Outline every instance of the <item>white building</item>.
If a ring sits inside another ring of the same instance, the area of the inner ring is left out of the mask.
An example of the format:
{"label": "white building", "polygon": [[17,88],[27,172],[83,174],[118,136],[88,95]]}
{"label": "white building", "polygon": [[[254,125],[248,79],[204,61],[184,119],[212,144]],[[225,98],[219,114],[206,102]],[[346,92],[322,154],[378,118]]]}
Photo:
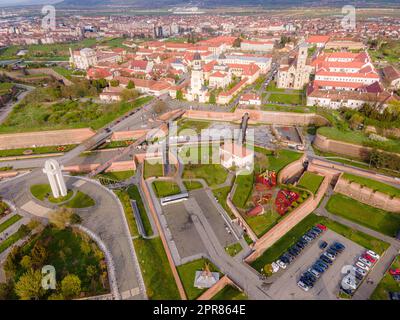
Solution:
{"label": "white building", "polygon": [[252,171],[254,164],[254,152],[242,145],[230,142],[225,142],[220,148],[220,157],[221,165],[227,168],[235,167],[238,169],[246,169]]}
{"label": "white building", "polygon": [[241,50],[244,51],[250,51],[265,52],[269,52],[273,50],[274,46],[274,42],[272,41],[257,41],[247,40],[243,40],[241,43]]}
{"label": "white building", "polygon": [[74,67],[78,69],[86,70],[93,66],[97,65],[98,59],[97,61],[97,56],[96,52],[92,49],[88,48],[85,48],[79,51],[73,51],[70,47],[70,64]]}
{"label": "white building", "polygon": [[203,103],[208,102],[209,97],[207,88],[204,85],[204,73],[202,69],[201,61],[201,57],[199,53],[195,53],[193,61],[192,66],[190,86],[185,96],[188,101],[197,101]]}

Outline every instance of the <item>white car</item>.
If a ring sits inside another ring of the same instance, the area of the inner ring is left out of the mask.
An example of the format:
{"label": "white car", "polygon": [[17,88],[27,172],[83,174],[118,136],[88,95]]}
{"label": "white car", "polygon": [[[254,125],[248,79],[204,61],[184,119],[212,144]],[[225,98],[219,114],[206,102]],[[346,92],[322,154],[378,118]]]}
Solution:
{"label": "white car", "polygon": [[378,255],[378,254],[371,250],[368,250],[366,253],[373,258],[377,260],[381,257]]}
{"label": "white car", "polygon": [[310,288],[301,281],[298,281],[297,284],[300,288],[307,292],[309,289]]}
{"label": "white car", "polygon": [[272,269],[273,274],[274,273],[278,272],[280,267],[279,266],[277,263],[273,262],[271,265]]}
{"label": "white car", "polygon": [[367,275],[367,271],[358,267],[354,269],[356,270],[355,271],[360,274],[364,277]]}
{"label": "white car", "polygon": [[366,259],[361,257],[357,260],[360,261],[362,263],[366,265],[370,268],[372,265],[372,263]]}
{"label": "white car", "polygon": [[364,271],[369,271],[369,267],[361,262],[359,260],[356,264],[356,266],[360,268],[361,269],[366,270]]}
{"label": "white car", "polygon": [[312,274],[317,278],[321,277],[320,276],[320,273],[314,269],[313,268],[309,268],[308,271]]}
{"label": "white car", "polygon": [[336,259],[337,258],[333,255],[327,252],[322,253],[331,260],[332,260],[332,261]]}
{"label": "white car", "polygon": [[287,265],[282,261],[281,260],[277,260],[276,263],[278,264],[280,268],[285,269],[286,269]]}

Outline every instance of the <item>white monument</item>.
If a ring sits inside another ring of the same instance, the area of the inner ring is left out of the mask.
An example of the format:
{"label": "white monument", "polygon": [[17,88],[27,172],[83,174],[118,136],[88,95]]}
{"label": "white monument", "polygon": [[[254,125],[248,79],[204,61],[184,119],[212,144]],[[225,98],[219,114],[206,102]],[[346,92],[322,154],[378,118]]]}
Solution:
{"label": "white monument", "polygon": [[43,172],[46,173],[49,181],[54,198],[65,197],[67,194],[67,190],[66,186],[59,163],[55,160],[54,159],[50,159],[45,162],[45,166],[44,167]]}

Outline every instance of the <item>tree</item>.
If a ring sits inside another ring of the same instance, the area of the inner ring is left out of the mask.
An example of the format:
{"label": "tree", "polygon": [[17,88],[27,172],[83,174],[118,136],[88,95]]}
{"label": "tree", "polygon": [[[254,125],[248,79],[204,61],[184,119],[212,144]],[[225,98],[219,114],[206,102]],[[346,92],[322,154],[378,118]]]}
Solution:
{"label": "tree", "polygon": [[119,81],[114,79],[115,80],[111,80],[110,82],[110,86],[115,87],[119,86]]}
{"label": "tree", "polygon": [[67,208],[63,207],[59,209],[54,211],[52,211],[49,215],[49,221],[57,228],[61,230],[65,229],[65,228],[71,224],[71,221],[74,214],[74,210]]}
{"label": "tree", "polygon": [[242,41],[240,37],[239,37],[235,39],[233,43],[233,47],[238,48],[242,45],[241,44]]}
{"label": "tree", "polygon": [[212,104],[216,104],[216,97],[215,92],[211,92],[209,98],[209,103]]}
{"label": "tree", "polygon": [[134,89],[135,87],[135,85],[133,81],[131,80],[129,80],[129,81],[126,88],[129,89]]}
{"label": "tree", "polygon": [[37,300],[44,296],[45,291],[42,286],[42,276],[41,271],[37,270],[30,269],[20,277],[18,281],[15,286],[15,291],[18,296],[23,300],[33,300],[31,299]]}
{"label": "tree", "polygon": [[46,248],[38,241],[37,241],[32,249],[31,253],[31,257],[32,267],[35,269],[37,269],[43,266],[47,258],[48,254]]}
{"label": "tree", "polygon": [[263,269],[265,275],[267,276],[271,276],[273,272],[273,269],[271,264],[266,264]]}
{"label": "tree", "polygon": [[183,94],[181,90],[177,90],[176,93],[176,99],[179,100],[183,100]]}
{"label": "tree", "polygon": [[78,276],[77,276],[73,274],[68,274],[61,282],[61,291],[64,297],[68,299],[74,298],[75,297],[79,295],[81,291],[81,281]]}
{"label": "tree", "polygon": [[32,265],[32,260],[30,256],[26,255],[21,259],[20,264],[23,268],[27,270],[31,269]]}
{"label": "tree", "polygon": [[164,101],[158,100],[157,101],[153,106],[153,111],[158,114],[160,114],[164,112],[167,108],[167,104]]}
{"label": "tree", "polygon": [[123,101],[128,101],[136,99],[138,96],[138,92],[136,90],[130,89],[124,89],[121,94],[121,97]]}

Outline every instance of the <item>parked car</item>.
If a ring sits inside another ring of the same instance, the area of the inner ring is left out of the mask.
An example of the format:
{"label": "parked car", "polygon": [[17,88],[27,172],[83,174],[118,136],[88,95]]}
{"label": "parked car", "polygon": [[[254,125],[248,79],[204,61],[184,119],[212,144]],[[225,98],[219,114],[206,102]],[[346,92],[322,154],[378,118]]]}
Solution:
{"label": "parked car", "polygon": [[326,250],[326,252],[336,257],[337,256],[339,252],[331,248],[330,248]]}
{"label": "parked car", "polygon": [[280,268],[285,269],[287,268],[287,266],[283,261],[279,260],[276,261],[276,262],[279,266]]}
{"label": "parked car", "polygon": [[364,253],[361,257],[367,260],[373,264],[376,262],[376,259],[375,259],[366,253]]}
{"label": "parked car", "polygon": [[343,250],[345,249],[345,246],[339,242],[335,242],[333,245],[335,248]]}
{"label": "parked car", "polygon": [[371,262],[361,257],[357,260],[366,265],[370,268],[371,268],[372,264]]}
{"label": "parked car", "polygon": [[310,288],[304,283],[302,281],[298,281],[297,284],[300,288],[307,292],[307,290],[308,292]]}
{"label": "parked car", "polygon": [[395,279],[393,280],[400,281],[400,275],[393,275],[392,277]]}
{"label": "parked car", "polygon": [[400,292],[389,292],[389,296],[390,300],[400,300]]}
{"label": "parked car", "polygon": [[328,245],[329,244],[325,241],[321,241],[319,245],[320,250],[321,249],[325,249]]}
{"label": "parked car", "polygon": [[359,261],[357,261],[356,264],[356,266],[364,270],[369,271],[369,267],[363,263]]}
{"label": "parked car", "polygon": [[358,267],[356,267],[355,270],[355,272],[360,274],[364,277],[367,275],[367,271]]}
{"label": "parked car", "polygon": [[275,262],[274,261],[271,265],[272,269],[272,272],[275,273],[279,271],[280,266]]}
{"label": "parked car", "polygon": [[373,258],[377,260],[379,260],[380,256],[378,254],[371,250],[368,250],[366,253]]}
{"label": "parked car", "polygon": [[322,232],[322,230],[316,227],[313,227],[310,229],[318,234],[321,234]]}
{"label": "parked car", "polygon": [[312,268],[309,268],[308,271],[309,272],[315,276],[317,278],[321,277],[320,276],[320,273],[316,270]]}
{"label": "parked car", "polygon": [[325,269],[320,266],[321,265],[315,264],[312,266],[313,269],[317,271],[321,274],[324,273]]}
{"label": "parked car", "polygon": [[396,269],[390,269],[389,272],[391,275],[400,275],[400,269],[398,268]]}
{"label": "parked car", "polygon": [[328,230],[327,229],[327,227],[325,225],[321,224],[317,224],[316,227],[324,231]]}
{"label": "parked car", "polygon": [[303,239],[309,243],[310,242],[313,240],[312,238],[307,236],[308,235],[303,235],[302,238]]}
{"label": "parked car", "polygon": [[332,254],[328,252],[324,252],[323,255],[324,255],[332,261],[334,261],[336,259],[335,255],[332,255]]}
{"label": "parked car", "polygon": [[320,258],[321,260],[330,265],[333,263],[332,260],[323,254],[320,256]]}
{"label": "parked car", "polygon": [[329,267],[329,265],[322,260],[320,259],[318,259],[316,263],[318,265],[325,270],[327,270]]}

